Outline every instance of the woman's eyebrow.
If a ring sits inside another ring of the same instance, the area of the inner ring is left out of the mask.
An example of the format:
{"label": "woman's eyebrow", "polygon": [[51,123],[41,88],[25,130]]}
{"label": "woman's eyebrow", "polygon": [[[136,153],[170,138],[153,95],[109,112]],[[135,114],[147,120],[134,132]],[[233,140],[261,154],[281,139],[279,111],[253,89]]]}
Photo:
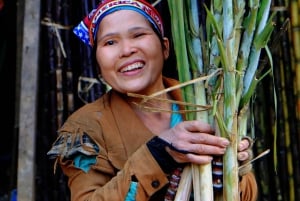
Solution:
{"label": "woman's eyebrow", "polygon": [[100,41],[104,39],[105,38],[111,37],[116,35],[119,33],[115,32],[111,32],[109,33],[108,33],[98,38],[97,41]]}
{"label": "woman's eyebrow", "polygon": [[130,27],[132,28],[128,29],[128,31],[132,31],[143,30],[152,30],[152,28],[150,27],[140,26],[136,26],[134,27]]}
{"label": "woman's eyebrow", "polygon": [[[128,32],[132,32],[142,30],[149,31],[153,29],[150,27],[139,26],[135,26],[130,28],[129,27]],[[98,38],[98,41],[100,41],[104,39],[105,38],[115,36],[119,34],[118,32],[110,32],[108,33],[107,33],[102,36]]]}

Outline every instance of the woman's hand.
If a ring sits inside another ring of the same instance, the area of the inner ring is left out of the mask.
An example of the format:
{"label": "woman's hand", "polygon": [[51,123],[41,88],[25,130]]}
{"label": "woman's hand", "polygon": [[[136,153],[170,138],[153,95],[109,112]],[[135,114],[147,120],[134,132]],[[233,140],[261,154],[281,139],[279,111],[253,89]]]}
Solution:
{"label": "woman's hand", "polygon": [[211,162],[213,158],[213,155],[224,155],[226,148],[229,144],[229,142],[226,138],[220,137],[213,135],[214,131],[210,125],[206,123],[200,121],[194,120],[196,121],[185,121],[180,123],[174,127],[160,134],[159,137],[164,140],[171,144],[171,148],[167,146],[167,151],[173,158],[176,162],[181,163],[185,163],[189,162],[199,164],[203,164]]}
{"label": "woman's hand", "polygon": [[241,138],[243,139],[239,142],[238,149],[238,161],[243,162],[251,160],[253,157],[252,147],[253,141],[248,137],[244,137],[246,138]]}
{"label": "woman's hand", "polygon": [[[190,162],[198,164],[203,164],[211,162],[214,156],[219,155],[223,155],[225,152],[227,147],[230,143],[228,139],[221,137],[215,136],[213,128],[209,124],[199,121],[196,120],[192,121],[185,121],[180,123],[174,127],[160,134],[159,137],[166,141],[173,146],[167,147],[167,151],[173,158],[176,162],[181,163],[185,163]],[[238,143],[238,161],[243,164],[247,162],[253,158],[252,146],[253,142],[249,137],[245,137]]]}
{"label": "woman's hand", "polygon": [[253,164],[249,163],[253,158],[253,150],[252,152],[253,141],[250,137],[244,136],[246,137],[243,137],[238,146],[238,160],[240,164],[239,171],[239,175],[242,176],[248,173],[252,170],[252,165]]}

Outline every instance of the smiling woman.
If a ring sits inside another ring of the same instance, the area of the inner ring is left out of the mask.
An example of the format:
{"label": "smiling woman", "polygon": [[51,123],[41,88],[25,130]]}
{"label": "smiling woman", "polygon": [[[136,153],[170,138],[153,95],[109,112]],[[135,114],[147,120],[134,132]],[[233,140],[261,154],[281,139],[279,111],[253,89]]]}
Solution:
{"label": "smiling woman", "polygon": [[[148,21],[143,16],[136,12],[129,10],[121,10],[108,15],[102,20],[99,26],[99,30],[96,36],[96,44],[97,48],[96,55],[96,59],[99,65],[102,77],[108,84],[121,93],[131,92],[135,93],[150,94],[164,88],[161,77],[162,75],[162,69],[164,60],[167,59],[169,50],[168,40],[164,38],[163,50],[159,39]],[[125,23],[119,24],[119,19],[122,17]]]}
{"label": "smiling woman", "polygon": [[[69,180],[69,186],[72,200],[136,200],[140,201],[149,200],[173,200],[176,192],[182,169],[186,164],[191,163],[203,164],[211,162],[214,155],[223,155],[229,143],[227,139],[213,135],[215,129],[206,123],[199,121],[185,121],[181,106],[176,103],[182,100],[180,88],[166,93],[162,93],[160,97],[143,102],[138,96],[129,96],[129,93],[147,96],[166,89],[179,83],[175,80],[164,76],[162,72],[170,50],[169,39],[165,37],[162,19],[156,9],[145,0],[106,0],[96,8],[74,29],[74,33],[86,44],[93,48],[99,71],[104,81],[112,87],[108,92],[95,101],[82,107],[73,113],[59,130],[59,136],[48,153],[49,157],[56,160]],[[240,191],[254,199],[256,195],[256,184],[250,169],[243,178],[246,186]],[[246,140],[241,142],[246,146],[241,146],[240,153],[247,156],[241,160],[248,160],[250,145]],[[145,106],[157,109],[153,111],[141,106],[142,101]]]}

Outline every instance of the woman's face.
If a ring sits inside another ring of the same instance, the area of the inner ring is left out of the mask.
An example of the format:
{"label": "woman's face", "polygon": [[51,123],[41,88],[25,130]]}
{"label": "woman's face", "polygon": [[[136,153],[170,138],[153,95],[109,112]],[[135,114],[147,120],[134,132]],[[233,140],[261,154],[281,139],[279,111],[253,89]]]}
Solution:
{"label": "woman's face", "polygon": [[169,44],[166,38],[164,40],[164,44],[166,48],[163,48],[159,38],[152,28],[149,22],[140,14],[134,11],[126,10],[120,10],[108,15],[101,21],[97,35],[97,40],[96,59],[99,65],[102,77],[112,88],[122,93],[130,92],[135,93],[149,94],[162,89],[162,70],[164,61],[169,55]]}

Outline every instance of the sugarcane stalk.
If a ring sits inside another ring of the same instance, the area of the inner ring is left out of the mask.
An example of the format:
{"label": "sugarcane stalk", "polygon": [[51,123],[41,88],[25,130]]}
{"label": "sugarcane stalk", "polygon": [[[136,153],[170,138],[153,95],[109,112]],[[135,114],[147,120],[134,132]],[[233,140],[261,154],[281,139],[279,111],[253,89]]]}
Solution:
{"label": "sugarcane stalk", "polygon": [[190,165],[187,165],[184,169],[181,175],[181,177],[177,191],[174,201],[187,201],[191,198],[190,197],[192,190],[192,181],[193,183],[192,174],[192,170]]}
{"label": "sugarcane stalk", "polygon": [[[292,34],[292,42],[293,48],[291,48],[294,54],[293,61],[293,66],[291,70],[295,72],[294,81],[295,85],[288,85],[291,86],[295,86],[295,90],[293,94],[297,94],[295,102],[296,109],[295,114],[295,118],[293,119],[296,119],[295,125],[299,125],[300,115],[300,98],[299,94],[300,90],[300,80],[299,82],[300,76],[300,51],[298,47],[300,47],[300,29],[299,31],[300,23],[300,19],[299,21],[300,16],[299,12],[300,6],[300,1],[292,0],[289,5],[291,18],[292,31],[291,36]],[[300,131],[299,132],[299,127],[294,126],[292,137],[293,141],[292,147],[293,146],[294,163],[295,169],[294,167],[295,186],[299,186],[300,184],[300,175],[299,160],[296,159],[299,158],[300,153],[299,152],[300,138],[298,134]],[[300,198],[300,190],[296,187],[295,198],[296,200]],[[290,111],[294,111],[295,110],[291,107]],[[291,106],[295,104],[289,104]]]}
{"label": "sugarcane stalk", "polygon": [[224,80],[224,115],[223,117],[226,129],[225,133],[221,133],[222,137],[228,137],[231,143],[227,148],[225,153],[223,157],[223,181],[224,179],[223,195],[225,200],[239,200],[238,183],[238,174],[237,151],[237,145],[238,141],[237,132],[237,114],[238,116],[236,98],[235,94],[236,90],[235,75],[235,64],[236,60],[234,48],[235,48],[235,32],[233,14],[233,1],[228,0],[223,3],[223,18],[225,23],[223,23],[223,44],[226,49],[225,54],[221,54],[221,57],[225,57],[220,61],[222,61]]}
{"label": "sugarcane stalk", "polygon": [[[238,185],[238,178],[237,149],[237,113],[236,109],[237,107],[235,93],[235,73],[234,64],[235,60],[233,57],[233,50],[232,52],[234,46],[232,40],[233,39],[229,37],[235,35],[232,33],[228,29],[223,26],[224,32],[223,36],[220,35],[219,29],[215,20],[211,12],[207,9],[208,16],[213,23],[215,29],[218,34],[217,42],[220,53],[222,68],[223,66],[224,86],[224,102],[221,103],[224,104],[223,111],[217,111],[215,115],[217,119],[218,125],[221,131],[221,135],[228,138],[231,142],[223,158],[224,165],[223,170],[224,175],[223,176],[225,182],[223,195],[225,200],[239,200]],[[225,10],[229,12],[228,16],[225,16],[226,22],[232,20],[232,13],[230,14],[229,8],[225,6]],[[226,42],[222,42],[223,38],[221,37],[227,37]],[[229,26],[234,23],[229,22]],[[227,49],[225,47],[228,45]]]}
{"label": "sugarcane stalk", "polygon": [[[177,16],[179,16],[177,19],[179,23],[181,28],[181,33],[179,29],[181,41],[184,40],[183,47],[188,47],[193,46],[193,49],[187,48],[189,55],[183,52],[179,52],[179,49],[175,48],[175,52],[177,51],[177,55],[185,55],[186,61],[184,65],[179,64],[179,78],[181,82],[187,81],[190,77],[191,73],[194,77],[198,77],[199,73],[195,70],[198,68],[203,68],[202,58],[199,37],[197,37],[199,34],[198,26],[199,28],[198,9],[197,11],[198,6],[196,1],[187,2],[187,7],[191,9],[195,9],[190,13],[194,14],[189,18],[188,22],[192,28],[191,29],[196,36],[192,36],[191,43],[188,36],[187,38],[183,32],[186,28],[184,26],[184,17],[182,11],[177,9]],[[193,179],[194,195],[194,199],[197,200],[213,200],[212,176],[211,171],[211,165],[209,164],[200,166],[198,165],[192,164]],[[194,90],[195,94],[196,100],[190,100],[199,104],[206,104],[205,88],[203,83],[197,83]],[[196,114],[196,119],[201,120],[208,122],[207,114],[202,112]],[[174,10],[176,10],[175,4],[171,6],[169,1],[171,17]],[[185,101],[189,101],[189,93],[184,90]],[[188,55],[194,62],[192,65],[188,63]],[[178,192],[175,199],[179,199],[179,197],[182,197],[180,192]],[[177,8],[185,8],[184,4],[179,5],[177,4]],[[183,78],[181,74],[184,71],[187,78]],[[173,35],[176,39],[175,33],[179,33],[173,30]],[[188,116],[188,119],[192,119],[194,117]],[[186,180],[186,177],[181,179]],[[191,69],[192,73],[190,71],[189,66]],[[195,51],[195,54],[192,53]]]}
{"label": "sugarcane stalk", "polygon": [[[278,120],[278,126],[276,123],[275,129],[278,129],[279,136],[278,137],[278,151],[279,153],[278,158],[279,164],[275,159],[275,168],[280,170],[281,174],[279,175],[279,179],[276,180],[276,183],[278,191],[278,196],[282,197],[285,200],[289,200],[290,196],[288,192],[289,190],[288,188],[289,184],[287,179],[289,170],[288,169],[288,150],[286,146],[286,142],[287,138],[285,136],[285,125],[284,118],[285,114],[284,104],[286,99],[283,90],[278,90],[278,95],[275,100],[279,100],[280,104],[276,105],[276,116]],[[279,55],[275,55],[275,61],[279,64],[277,68],[274,69],[274,80],[275,88],[282,89],[284,88],[284,75],[286,70],[282,70],[290,66],[288,57],[289,53],[288,53],[290,48],[286,45],[282,45],[281,48],[282,48],[281,52],[277,53]],[[284,36],[283,39],[282,44],[285,44],[289,37]],[[283,56],[283,60],[279,58]],[[274,149],[277,147],[274,145]],[[277,182],[281,182],[279,185]]]}
{"label": "sugarcane stalk", "polygon": [[[82,60],[81,68],[82,68],[81,76],[84,78],[89,78],[93,77],[93,71],[92,56],[92,52],[91,48],[83,44],[80,44],[80,48],[83,55]],[[88,91],[84,90],[84,89],[88,88],[90,84],[88,81],[86,82],[79,80],[81,83],[81,87],[82,87],[78,93],[79,93],[82,100],[85,103],[91,102],[94,98],[93,90],[90,90],[90,87]],[[88,14],[91,9],[93,9],[90,5],[90,1],[88,1],[82,0],[82,12],[83,16],[89,15]]]}
{"label": "sugarcane stalk", "polygon": [[[63,66],[63,59],[61,53],[57,53],[57,49],[61,49],[61,43],[59,43],[60,37],[60,30],[61,28],[59,19],[61,15],[60,2],[56,2],[51,0],[47,0],[44,5],[45,11],[44,17],[41,23],[46,28],[44,38],[48,41],[44,42],[45,46],[42,50],[45,51],[45,56],[48,62],[45,62],[46,69],[43,64],[41,69],[45,70],[45,78],[42,79],[45,84],[42,86],[46,87],[42,91],[48,92],[48,97],[46,93],[46,95],[43,108],[47,108],[47,115],[45,119],[41,120],[44,125],[43,129],[45,129],[39,133],[46,133],[50,134],[49,139],[57,139],[57,129],[62,123],[64,117],[63,104],[64,104],[62,99],[63,95],[63,85],[62,78],[64,73]],[[58,199],[56,192],[60,191],[60,194],[68,200],[67,187],[65,179],[62,174],[57,174],[52,177],[51,182],[55,185],[52,191],[50,199],[54,200]],[[40,147],[40,152],[45,153],[43,149],[45,147]],[[40,195],[45,195],[46,191],[45,190],[45,194],[42,190]],[[49,165],[44,162],[45,167]],[[44,188],[44,186],[40,186],[40,188]],[[46,169],[48,168],[44,168],[43,173]],[[63,193],[63,189],[65,190]]]}
{"label": "sugarcane stalk", "polygon": [[[282,101],[283,109],[283,120],[284,118],[283,126],[284,128],[283,129],[285,134],[284,136],[285,140],[286,154],[287,164],[288,186],[287,184],[288,192],[287,190],[288,194],[289,200],[295,200],[294,177],[293,179],[293,160],[291,146],[291,136],[288,118],[288,113],[287,96],[285,92],[287,90],[282,90],[282,95],[283,103]],[[285,83],[284,85],[285,80],[282,76],[281,78],[283,86],[281,87],[286,88]],[[283,69],[282,69],[281,73],[284,77],[285,72],[284,74],[285,70]]]}
{"label": "sugarcane stalk", "polygon": [[[47,42],[45,43],[47,52],[46,53],[48,60],[47,64],[48,69],[49,89],[49,101],[50,121],[51,127],[50,125],[51,131],[52,136],[53,134],[53,138],[54,140],[57,136],[57,132],[56,132],[58,127],[57,120],[57,115],[56,104],[57,106],[56,99],[56,86],[55,63],[55,59],[54,38],[54,34],[53,27],[51,26],[47,26],[46,38]],[[44,20],[49,21],[51,22],[53,18],[52,9],[54,2],[51,0],[47,0],[46,5],[45,17]]]}
{"label": "sugarcane stalk", "polygon": [[[189,19],[190,30],[191,36],[191,42],[193,43],[188,46],[191,46],[193,51],[189,54],[191,59],[190,60],[191,65],[196,67],[191,67],[192,71],[194,68],[193,79],[205,75],[205,71],[203,62],[202,58],[203,58],[201,46],[199,23],[198,10],[198,5],[196,0],[190,0],[192,1],[187,1],[188,7],[190,11],[189,13],[191,17]],[[198,188],[200,191],[199,195],[194,192],[194,200],[214,200],[213,194],[212,175],[211,163],[202,165],[198,165],[192,164],[193,178],[193,183],[194,190],[195,192]],[[207,105],[205,85],[203,81],[195,83],[194,87],[195,95],[195,103],[201,105]],[[196,113],[196,119],[205,122],[209,124],[208,111],[204,111]]]}
{"label": "sugarcane stalk", "polygon": [[238,139],[237,132],[238,134],[237,125],[237,120],[238,116],[236,109],[236,98],[234,94],[235,90],[235,87],[229,87],[231,86],[235,86],[235,73],[232,71],[228,72],[224,72],[224,119],[226,126],[226,132],[224,137],[228,137],[231,143],[227,148],[225,153],[223,157],[223,164],[224,162],[223,171],[224,175],[223,177],[225,182],[224,185],[224,194],[225,200],[239,200],[238,183],[239,182],[238,177],[237,149]]}
{"label": "sugarcane stalk", "polygon": [[[281,119],[283,119],[282,125],[282,129],[285,134],[283,136],[285,144],[286,154],[286,175],[289,175],[286,179],[286,190],[283,191],[287,193],[283,193],[287,200],[299,200],[299,190],[297,194],[296,186],[299,184],[299,178],[297,182],[297,178],[299,177],[299,163],[296,157],[298,157],[297,144],[295,140],[295,133],[297,133],[295,127],[295,123],[292,118],[296,116],[294,108],[290,108],[294,103],[294,99],[290,89],[292,85],[293,86],[291,77],[293,77],[293,62],[291,61],[293,49],[289,42],[290,39],[288,34],[283,35],[283,39],[280,43],[282,48],[282,57],[280,65],[280,71],[281,89],[285,90],[280,90],[282,110],[282,115]],[[288,16],[287,9],[279,13],[278,22],[282,23]],[[288,8],[288,2],[278,0],[278,5],[284,7]],[[292,145],[291,141],[294,142]]]}
{"label": "sugarcane stalk", "polygon": [[295,89],[296,87],[297,93],[296,91],[297,97],[297,116],[298,122],[300,119],[300,94],[299,96],[300,88],[300,52],[299,48],[300,42],[300,33],[299,29],[300,25],[299,15],[300,1],[295,0],[291,0],[290,3],[290,7],[291,11],[290,12],[291,16],[292,30],[292,36],[294,49],[293,47],[294,54],[295,68],[296,77],[295,79],[296,84]]}
{"label": "sugarcane stalk", "polygon": [[[278,148],[280,153],[281,153],[278,157],[279,161],[281,161],[278,165],[278,171],[279,169],[281,173],[279,176],[280,183],[283,184],[282,189],[282,198],[285,200],[289,200],[288,186],[289,186],[287,178],[288,178],[288,167],[287,160],[288,162],[287,155],[286,141],[284,123],[284,119],[279,117],[284,117],[284,108],[283,110],[284,105],[279,103],[278,108],[278,127],[279,139],[279,146]],[[280,88],[282,87],[282,74],[279,69],[275,71],[277,78],[278,81],[276,83],[277,87]],[[284,102],[284,98],[282,95],[282,91],[279,91],[278,97],[277,97],[279,102],[282,103]],[[284,68],[282,62],[280,68]]]}
{"label": "sugarcane stalk", "polygon": [[256,26],[257,13],[259,5],[259,0],[250,0],[249,3],[249,13],[247,17],[245,17],[243,26],[245,29],[243,33],[238,59],[236,68],[238,73],[237,76],[237,102],[240,102],[240,100],[243,90],[243,86],[244,72],[246,69],[248,64],[248,60],[255,30],[256,28],[255,24]]}
{"label": "sugarcane stalk", "polygon": [[[186,42],[185,34],[186,29],[185,27],[183,14],[184,2],[179,0],[177,1],[172,0],[168,0],[168,4],[170,12],[171,17],[172,21],[172,27],[171,25],[172,33],[172,34],[174,41],[181,41],[180,43],[176,43],[175,47],[174,47],[176,55],[180,55],[180,59],[177,59],[178,72],[179,80],[182,82],[186,81],[191,80],[191,75],[188,67],[189,65],[188,57],[186,47],[187,47]],[[192,94],[194,93],[193,90],[192,86],[187,86],[182,89],[182,93],[185,101],[188,102],[193,102],[193,98]],[[193,119],[193,114],[187,114],[187,119]]]}
{"label": "sugarcane stalk", "polygon": [[[283,189],[280,185],[280,183],[286,182],[280,178],[286,178],[284,172],[285,172],[282,168],[284,168],[284,165],[279,165],[280,168],[283,176],[279,178],[277,176],[273,177],[270,173],[270,179],[269,183],[274,185],[268,185],[268,180],[264,175],[260,175],[264,178],[258,179],[261,188],[262,193],[261,197],[265,197],[269,194],[269,198],[266,200],[274,200],[280,197],[286,197],[285,191],[289,190],[281,190]],[[282,56],[278,55],[274,55],[274,57],[280,65],[284,65],[285,71],[284,75],[289,77],[287,71],[287,66],[290,66],[289,61],[289,57],[288,53],[291,48],[287,46],[290,43],[286,42],[288,37],[285,37],[286,26],[289,20],[284,20],[282,27],[280,27],[279,33],[276,34],[271,45],[272,55],[278,53],[278,46],[282,43],[282,49],[281,53],[283,53],[283,60],[283,64],[280,59]],[[274,161],[275,169],[277,169],[277,158],[275,154],[277,154],[277,148],[276,144],[277,140],[277,133],[276,129],[277,129],[276,117],[281,120],[280,115],[281,117],[280,108],[281,107],[277,108],[276,93],[272,94],[275,96],[274,101],[275,107],[275,111],[279,111],[277,115],[275,112],[275,125],[273,134],[274,141],[273,139],[274,146],[273,144],[274,154]],[[280,68],[276,68],[272,71],[274,71],[275,78],[273,80],[276,84],[280,85],[278,81],[281,79],[279,79],[278,70]],[[259,123],[263,122],[262,117],[260,121],[259,119],[256,124],[258,123],[257,127],[262,129],[268,126],[262,125]],[[262,116],[264,112],[259,108],[258,109],[259,113],[256,114],[257,117]],[[259,153],[261,151],[260,146],[257,145],[261,143],[257,140],[256,147]],[[269,139],[269,136],[258,136],[258,138],[265,139]],[[267,62],[264,60],[262,60],[260,68],[264,66]],[[285,139],[281,139],[281,136],[279,136],[279,142],[284,144]],[[280,161],[284,161],[285,159],[281,153],[280,157]],[[268,163],[264,163],[261,167],[268,167]],[[278,130],[282,128],[279,120]],[[278,98],[280,102],[283,102],[280,95]],[[270,63],[272,70],[273,68],[272,59]],[[260,133],[268,133],[265,129]],[[259,96],[263,96],[264,93],[259,93],[258,92]],[[276,194],[271,193],[269,192],[276,191]],[[280,42],[281,38],[283,38],[283,42]],[[270,95],[266,94],[266,97],[270,97]],[[289,186],[285,184],[281,186]],[[258,178],[261,176],[258,174]],[[263,103],[265,101],[260,101]],[[261,108],[267,108],[266,107]]]}
{"label": "sugarcane stalk", "polygon": [[[183,1],[178,1],[168,0],[168,4],[172,21],[171,30],[172,28],[172,34],[174,41],[181,41],[181,43],[175,44],[175,51],[176,55],[180,55],[181,59],[177,59],[178,72],[178,76],[180,81],[186,80],[190,80],[191,78],[188,67],[189,65],[187,53],[186,49],[185,32],[184,34],[185,29],[184,25],[183,12],[182,10],[183,6]],[[185,177],[190,175],[189,174],[185,174],[181,176],[181,180],[185,182],[180,182],[178,189],[181,190],[176,192],[175,200],[179,200],[183,197],[185,197],[187,201],[190,195],[182,195],[187,192],[191,192],[189,189],[191,185],[183,185],[187,182],[193,182],[188,178]],[[183,99],[187,102],[191,102],[189,95],[193,94],[191,86],[186,87],[182,88]],[[186,119],[191,119],[191,115],[186,115]],[[185,166],[184,171],[187,171]]]}
{"label": "sugarcane stalk", "polygon": [[[288,198],[294,196],[289,193],[289,180],[293,178],[287,179],[289,175],[289,166],[290,168],[289,160],[290,156],[289,141],[289,131],[286,130],[286,122],[285,122],[287,114],[286,113],[287,109],[285,108],[287,107],[286,102],[286,97],[285,90],[279,90],[279,93],[278,98],[281,104],[279,112],[281,118],[279,126],[280,132],[280,133],[284,133],[284,135],[281,135],[281,140],[280,146],[281,144],[281,150],[285,149],[284,150],[284,155],[280,156],[281,159],[284,159],[285,163],[283,164],[280,163],[279,168],[280,170],[285,172],[280,176],[281,182],[281,183],[285,184],[283,187],[283,199],[286,200],[291,200]],[[287,63],[286,63],[281,60],[280,61],[280,65],[277,71],[278,77],[281,79],[278,79],[278,85],[280,85],[280,88],[283,89],[285,88],[285,81],[284,76],[285,72],[284,68],[288,67]]]}
{"label": "sugarcane stalk", "polygon": [[[224,181],[226,182],[224,185],[224,194],[225,200],[239,200],[238,190],[234,192],[232,189],[237,189],[238,182],[237,161],[236,162],[238,137],[246,134],[247,112],[246,114],[247,106],[247,101],[243,106],[239,112],[239,103],[238,101],[241,96],[239,91],[236,101],[235,98],[234,87],[238,85],[234,82],[235,78],[235,68],[237,55],[235,50],[238,45],[239,47],[239,32],[234,32],[238,28],[237,24],[242,20],[239,18],[235,18],[235,26],[233,28],[231,6],[230,2],[226,2],[223,8],[224,14],[223,18],[227,25],[223,27],[223,38],[218,34],[218,45],[221,57],[221,61],[224,71],[224,113],[225,128],[222,133],[224,137],[229,137],[232,143],[232,146],[230,146],[224,156]],[[250,90],[252,95],[257,82],[254,78]],[[212,23],[217,33],[221,32],[218,30],[217,23]],[[223,119],[217,118],[219,126],[223,123]],[[243,6],[241,6],[240,14],[236,15],[242,17],[242,13]],[[271,33],[273,29],[269,28],[264,30],[270,31],[266,33]],[[260,57],[260,52],[258,52],[256,56]],[[238,39],[235,42],[232,38]],[[246,44],[249,50],[250,45]],[[237,86],[244,86],[241,83]],[[223,45],[219,42],[223,40]],[[264,39],[268,39],[267,35]],[[247,58],[247,55],[243,55]]]}
{"label": "sugarcane stalk", "polygon": [[[249,62],[245,73],[244,82],[244,86],[243,95],[245,95],[248,91],[252,82],[254,79],[255,75],[258,65],[261,52],[262,44],[268,41],[267,38],[260,38],[263,36],[259,34],[261,34],[267,22],[269,16],[271,3],[273,1],[269,0],[262,0],[260,4],[260,5],[257,18],[257,26],[254,40],[256,40],[258,44],[251,47],[251,53],[249,57]],[[271,33],[271,29],[269,33]]]}
{"label": "sugarcane stalk", "polygon": [[[105,89],[104,83],[101,82],[97,80],[98,76],[95,65],[97,65],[93,62],[92,55],[92,48],[81,43],[80,44],[79,48],[82,56],[81,59],[81,75],[78,82],[78,95],[82,102],[86,104],[95,100],[99,97],[104,93]],[[95,8],[97,2],[96,0],[88,1],[82,0],[82,5],[81,10],[82,16],[87,16],[91,9]]]}
{"label": "sugarcane stalk", "polygon": [[[213,194],[212,175],[211,163],[207,163],[209,164],[199,165],[197,166],[193,164],[192,166],[193,174],[193,183],[194,191],[195,191],[200,188],[200,194],[196,196],[195,192],[195,200],[201,200],[206,201],[204,200],[210,201],[214,200]],[[195,84],[195,97],[199,97],[196,100],[196,104],[205,105],[206,105],[206,100],[205,87],[203,82],[200,82]],[[199,120],[203,121],[208,123],[208,113],[209,112],[205,111],[196,114],[196,119]]]}
{"label": "sugarcane stalk", "polygon": [[[53,28],[55,36],[56,36],[54,42],[55,58],[56,64],[55,68],[56,78],[56,94],[57,124],[59,128],[63,123],[64,121],[64,105],[63,100],[64,102],[63,91],[63,56],[61,47],[60,42],[60,31],[54,26]],[[61,15],[61,1],[59,0],[55,2],[55,8],[54,12],[53,21],[58,24],[62,24],[60,23]]]}
{"label": "sugarcane stalk", "polygon": [[[204,5],[207,17],[206,26],[207,36],[202,38],[207,38],[206,42],[199,41],[199,38],[193,38],[193,35],[178,34],[178,39],[175,35],[181,30],[172,29],[176,48],[176,40],[181,42],[180,50],[174,51],[182,58],[182,55],[186,56],[184,52],[179,52],[182,50],[186,51],[186,45],[189,54],[190,70],[189,74],[194,78],[209,72],[214,68],[222,67],[222,76],[215,77],[210,83],[211,88],[207,91],[211,94],[209,102],[212,103],[214,109],[210,114],[214,116],[216,123],[216,128],[220,135],[229,139],[231,143],[227,149],[223,159],[224,165],[223,169],[224,187],[223,196],[225,200],[239,200],[238,179],[237,145],[240,137],[247,134],[247,123],[250,99],[254,92],[258,82],[270,72],[270,70],[258,79],[255,77],[261,50],[266,46],[271,34],[273,30],[273,25],[270,19],[267,23],[269,15],[270,7],[270,0],[262,0],[261,4],[257,0],[250,1],[250,11],[248,17],[244,21],[245,5],[245,1],[235,1],[227,0],[223,1],[216,1],[211,4],[210,10]],[[175,18],[172,14],[172,9],[176,10],[169,0],[169,6],[171,11],[171,15],[174,19],[174,26],[179,29],[183,30],[187,33],[199,33],[192,24],[199,20],[192,17],[185,23],[190,25],[189,29],[180,23],[175,25],[182,18],[182,13],[176,15],[181,18]],[[195,102],[202,105],[207,104],[206,99],[200,101],[198,97],[206,97],[206,90],[202,82],[194,84]],[[203,120],[211,123],[208,113],[196,114],[196,119]],[[193,174],[200,176],[201,172],[192,165]],[[194,182],[194,191],[199,188],[199,183]],[[204,50],[204,46],[208,47],[205,54],[199,51]],[[209,70],[203,68],[204,64],[209,64]],[[178,66],[180,72],[187,72],[180,66]],[[243,30],[242,25],[250,25],[247,29]],[[213,198],[209,196],[203,198],[200,193],[200,199]],[[184,8],[184,6],[176,2],[178,7]],[[221,90],[222,95],[214,95]],[[271,60],[271,55],[266,47],[268,55]],[[197,13],[197,11],[190,9],[193,13]],[[247,72],[243,77],[243,71]],[[198,179],[193,176],[193,180]],[[179,80],[183,82],[187,80]],[[193,46],[193,49],[188,47]]]}
{"label": "sugarcane stalk", "polygon": [[[264,89],[263,87],[259,87],[256,94],[259,94],[256,99],[256,106],[253,112],[253,116],[255,116],[256,133],[255,137],[258,139],[265,139],[263,140],[257,140],[254,146],[254,153],[260,153],[268,147],[270,147],[271,142],[270,132],[269,134],[270,123],[265,120],[269,118],[272,119],[273,117],[269,107],[270,103],[265,101],[268,98],[272,96],[272,91],[268,90],[269,88]],[[260,195],[258,200],[275,200],[276,195],[274,193],[270,193],[275,191],[276,185],[273,184],[277,183],[272,180],[277,178],[276,177],[272,177],[273,171],[265,172],[266,169],[270,170],[274,169],[270,160],[263,160],[255,166],[256,177],[260,191]],[[264,86],[270,86],[269,80],[264,80],[263,83]]]}
{"label": "sugarcane stalk", "polygon": [[[63,40],[65,45],[64,48],[66,53],[64,61],[66,78],[65,85],[66,103],[67,107],[66,116],[68,116],[75,110],[74,95],[74,86],[72,66],[72,60],[71,56],[72,54],[70,46],[70,34],[72,33],[70,28],[67,28],[63,30]],[[71,26],[70,25],[70,10],[71,8],[69,0],[64,0],[62,5],[64,5],[62,9],[63,15],[63,25],[67,27]]]}

